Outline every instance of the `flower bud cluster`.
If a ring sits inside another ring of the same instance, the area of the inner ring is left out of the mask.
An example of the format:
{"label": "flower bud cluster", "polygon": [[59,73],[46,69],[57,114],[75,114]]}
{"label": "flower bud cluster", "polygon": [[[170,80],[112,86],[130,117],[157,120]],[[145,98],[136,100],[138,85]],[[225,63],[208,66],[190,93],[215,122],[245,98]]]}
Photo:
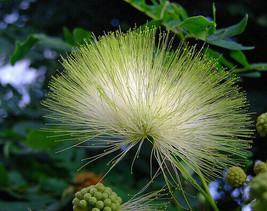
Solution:
{"label": "flower bud cluster", "polygon": [[75,194],[75,197],[72,202],[74,206],[73,205],[73,210],[76,211],[116,211],[120,210],[120,206],[122,202],[122,201],[121,197],[118,197],[116,193],[112,191],[112,189],[108,187],[105,187],[103,184],[99,183],[96,185],[92,185],[79,191]]}
{"label": "flower bud cluster", "polygon": [[256,201],[253,201],[251,205],[254,211],[255,210],[265,210],[267,206],[267,172],[263,173],[262,173],[253,178],[251,182],[250,183],[251,188],[250,195],[250,200],[252,200],[256,199]]}
{"label": "flower bud cluster", "polygon": [[229,168],[226,174],[226,180],[227,184],[233,187],[238,187],[242,186],[245,181],[246,181],[246,177],[247,177],[245,172],[239,167],[233,166]]}
{"label": "flower bud cluster", "polygon": [[257,119],[256,127],[258,132],[261,135],[259,136],[265,137],[267,134],[267,113],[264,113],[260,115]]}
{"label": "flower bud cluster", "polygon": [[261,173],[267,172],[267,164],[264,162],[259,162],[258,164],[254,165],[254,171],[256,175],[259,175]]}

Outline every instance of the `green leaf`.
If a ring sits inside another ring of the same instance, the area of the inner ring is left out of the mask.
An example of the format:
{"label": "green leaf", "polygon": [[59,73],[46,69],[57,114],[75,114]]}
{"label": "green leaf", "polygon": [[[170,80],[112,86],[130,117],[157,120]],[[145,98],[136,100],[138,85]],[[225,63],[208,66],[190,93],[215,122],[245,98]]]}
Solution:
{"label": "green leaf", "polygon": [[73,31],[73,39],[75,44],[83,44],[85,40],[88,41],[92,40],[91,39],[91,32],[88,31],[81,28],[75,28]]}
{"label": "green leaf", "polygon": [[207,43],[217,46],[227,49],[232,50],[251,50],[255,48],[254,46],[244,46],[241,44],[237,43],[233,41],[227,40],[216,40],[212,41],[207,41]]}
{"label": "green leaf", "polygon": [[262,77],[261,76],[261,73],[259,72],[250,72],[248,73],[241,73],[240,76],[243,77],[258,78]]}
{"label": "green leaf", "polygon": [[229,27],[220,29],[215,32],[213,36],[212,34],[208,39],[210,41],[214,40],[218,40],[228,38],[230,38],[237,35],[242,33],[245,29],[246,25],[247,25],[248,15],[246,14],[245,16],[239,23]]}
{"label": "green leaf", "polygon": [[239,23],[221,30],[222,31],[224,31],[224,36],[225,38],[229,38],[237,35],[243,33],[243,31],[244,31],[247,24],[248,17],[247,13],[245,16]]}
{"label": "green leaf", "polygon": [[205,49],[205,53],[209,54],[207,55],[213,58],[218,59],[218,62],[223,65],[231,69],[235,67],[234,64],[229,61],[224,57],[223,58],[222,54],[216,51],[210,49],[210,48],[206,48],[208,49]]}
{"label": "green leaf", "polygon": [[245,54],[241,51],[231,51],[230,54],[230,56],[242,65],[247,68],[250,68],[250,65],[247,60]]}
{"label": "green leaf", "polygon": [[69,28],[63,27],[63,31],[65,39],[67,42],[69,44],[73,46],[75,45],[75,42],[74,42],[72,33],[67,29]]}
{"label": "green leaf", "polygon": [[36,192],[32,193],[27,192],[22,194],[17,194],[14,192],[9,192],[8,194],[12,195],[12,197],[15,197],[20,195],[24,200],[22,201],[1,201],[0,199],[0,210],[6,211],[23,210],[49,210],[45,208],[48,206],[47,205],[52,203],[56,201],[56,199],[49,197],[45,195],[38,195]]}
{"label": "green leaf", "polygon": [[69,45],[75,46],[80,44],[84,44],[85,42],[83,41],[90,41],[91,39],[91,32],[83,29],[81,28],[75,28],[72,33],[65,27],[63,28],[64,34],[64,36]]}
{"label": "green leaf", "polygon": [[8,185],[8,176],[6,171],[2,163],[0,163],[0,187],[7,187]]}
{"label": "green leaf", "polygon": [[166,24],[166,29],[169,30],[171,30],[176,27],[180,25],[181,23],[181,21],[174,21],[176,20],[168,22],[167,26]]}
{"label": "green leaf", "polygon": [[56,142],[56,140],[61,140],[67,137],[65,136],[59,136],[60,134],[53,132],[44,131],[38,130],[32,130],[27,137],[26,142],[29,147],[38,149],[45,148],[55,147],[61,144],[63,142]]}
{"label": "green leaf", "polygon": [[10,129],[6,129],[6,130],[0,132],[0,137],[2,137],[8,139],[20,140],[22,139],[20,135],[17,134],[14,130]]}
{"label": "green leaf", "polygon": [[267,71],[267,63],[252,63],[254,64],[250,64],[251,68],[252,69],[262,71]]}
{"label": "green leaf", "polygon": [[10,171],[8,173],[9,182],[14,186],[15,186],[19,187],[27,185],[27,183],[23,177],[19,172],[20,171],[14,170]]}
{"label": "green leaf", "polygon": [[[35,202],[34,206],[33,204],[29,202],[25,202],[17,201],[18,202],[11,201],[9,202],[0,200],[0,210],[8,211],[17,210],[27,210],[29,211],[33,209],[34,208],[36,208],[36,204],[39,202]],[[39,206],[38,208],[40,208]]]}
{"label": "green leaf", "polygon": [[13,54],[10,59],[11,66],[12,65],[14,65],[16,61],[20,60],[25,57],[28,52],[38,41],[38,39],[31,35],[27,37],[26,41],[22,43],[18,41],[16,41],[16,45],[15,50]]}
{"label": "green leaf", "polygon": [[16,47],[14,52],[10,59],[11,66],[12,65],[13,65],[18,61],[25,57],[26,55],[29,51],[37,42],[41,42],[51,46],[53,48],[55,48],[61,50],[70,51],[72,47],[72,46],[58,38],[54,37],[50,37],[44,34],[32,34],[27,37],[26,41],[21,43],[22,42],[17,41],[16,43]]}
{"label": "green leaf", "polygon": [[23,120],[21,121],[17,121],[13,126],[13,128],[14,132],[21,136],[21,137],[26,138],[29,132],[34,129],[38,129],[44,126],[44,124],[42,122],[30,120]]}
{"label": "green leaf", "polygon": [[215,32],[215,28],[216,26],[215,22],[211,21],[209,21],[203,16],[198,16],[194,17],[188,18],[181,24],[181,26],[192,34],[197,38],[205,41],[207,38],[209,36]]}
{"label": "green leaf", "polygon": [[69,185],[62,180],[55,178],[40,178],[40,179],[39,183],[42,189],[43,190],[48,191],[46,192],[52,193],[56,195],[61,196],[64,190],[68,188]]}

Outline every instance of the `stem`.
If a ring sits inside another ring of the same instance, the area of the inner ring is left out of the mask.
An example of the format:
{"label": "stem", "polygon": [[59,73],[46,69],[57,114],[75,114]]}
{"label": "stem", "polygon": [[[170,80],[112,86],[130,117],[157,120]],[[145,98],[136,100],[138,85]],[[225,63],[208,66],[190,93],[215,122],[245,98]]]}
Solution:
{"label": "stem", "polygon": [[194,186],[200,191],[212,207],[214,211],[219,211],[219,210],[215,202],[211,196],[206,182],[205,183],[205,179],[203,175],[199,169],[199,167],[195,164],[194,164],[198,173],[200,172],[200,174],[199,175],[204,187],[206,191],[204,191],[201,187],[186,171],[180,163],[175,160],[175,157],[172,161],[174,162],[177,167],[187,178],[191,183]]}
{"label": "stem", "polygon": [[[178,26],[174,28],[178,31],[177,32],[173,29],[174,30],[170,30],[172,31],[179,36],[181,40],[184,40],[185,40],[185,38],[184,34],[183,34],[181,29],[180,26]],[[187,48],[188,47],[186,42],[184,41],[183,42],[184,49],[185,48]]]}
{"label": "stem", "polygon": [[[166,183],[168,187],[169,191],[172,196],[176,207],[178,211],[182,211],[182,207],[181,206],[178,202],[176,198],[176,196],[172,190],[171,189],[171,185],[168,179],[166,174],[165,173],[163,169],[163,172],[162,172],[165,178]],[[188,205],[190,210],[192,210],[192,207],[190,203],[187,199],[182,189],[181,190],[183,195],[186,201],[187,205]],[[178,191],[175,188],[176,192]],[[167,167],[169,170],[167,171],[171,170]]]}
{"label": "stem", "polygon": [[160,19],[163,19],[164,13],[166,9],[169,4],[169,3],[170,2],[166,1],[160,15]]}
{"label": "stem", "polygon": [[216,203],[212,197],[210,193],[209,189],[203,174],[202,173],[197,165],[195,165],[197,172],[200,178],[204,188],[207,194],[211,200],[210,202],[212,202],[212,204],[213,204],[217,207]]}
{"label": "stem", "polygon": [[235,69],[235,73],[239,73],[243,72],[256,70],[263,67],[262,65],[259,65],[251,67],[237,68]]}
{"label": "stem", "polygon": [[235,73],[240,73],[248,71],[252,71],[254,69],[250,68],[236,68],[235,71]]}
{"label": "stem", "polygon": [[186,38],[185,37],[184,34],[183,34],[181,29],[180,26],[176,26],[178,27],[174,27],[177,29],[178,33],[178,34],[181,38],[182,39]]}

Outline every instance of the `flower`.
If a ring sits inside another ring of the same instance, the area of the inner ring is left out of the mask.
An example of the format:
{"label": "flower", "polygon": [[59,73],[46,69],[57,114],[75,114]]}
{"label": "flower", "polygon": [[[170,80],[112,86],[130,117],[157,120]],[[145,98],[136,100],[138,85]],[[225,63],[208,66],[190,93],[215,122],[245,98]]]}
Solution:
{"label": "flower", "polygon": [[[133,159],[133,164],[145,142],[152,145],[151,155],[157,160],[166,180],[174,173],[178,176],[177,169],[183,172],[190,168],[199,174],[198,168],[204,174],[206,179],[220,175],[223,169],[242,163],[242,159],[246,157],[246,151],[249,147],[249,141],[252,131],[250,127],[252,123],[247,112],[247,103],[245,95],[236,84],[236,78],[228,71],[217,71],[216,66],[216,61],[208,59],[206,55],[196,51],[195,47],[185,49],[180,46],[175,52],[171,52],[171,42],[168,42],[168,34],[160,34],[159,39],[156,39],[156,29],[147,28],[143,30],[135,30],[124,33],[118,31],[101,37],[72,52],[62,63],[65,69],[50,81],[50,91],[42,104],[49,112],[47,117],[55,121],[54,125],[66,127],[63,131],[72,135],[74,143],[73,147],[77,146],[106,148],[104,153],[90,159],[87,164],[103,156],[118,150],[119,154],[114,158],[112,168],[136,145],[137,151]],[[172,178],[178,185],[177,178]],[[190,167],[185,169],[184,164]],[[232,156],[239,158],[234,160]],[[122,146],[126,149],[121,151]]]}
{"label": "flower", "polygon": [[[255,210],[264,210],[267,206],[267,172],[266,172],[258,175],[251,180],[250,184],[249,184],[251,188],[250,195],[250,199],[252,202],[251,205],[254,211]],[[254,199],[256,199],[256,201],[255,201]]]}
{"label": "flower", "polygon": [[239,187],[243,185],[246,180],[247,176],[243,169],[239,167],[234,166],[230,167],[227,171],[226,176],[226,180],[227,184],[233,187]]}
{"label": "flower", "polygon": [[267,134],[267,113],[264,113],[260,115],[257,119],[256,128],[258,132],[261,135],[259,136],[265,137]]}
{"label": "flower", "polygon": [[260,174],[261,173],[267,172],[267,164],[264,162],[260,162],[254,165],[254,171],[256,175]]}

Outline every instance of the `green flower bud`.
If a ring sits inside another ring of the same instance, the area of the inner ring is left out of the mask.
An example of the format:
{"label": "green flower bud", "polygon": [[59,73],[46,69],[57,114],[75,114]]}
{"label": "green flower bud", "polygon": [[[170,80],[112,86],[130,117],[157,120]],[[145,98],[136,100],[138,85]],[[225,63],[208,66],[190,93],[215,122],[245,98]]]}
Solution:
{"label": "green flower bud", "polygon": [[110,194],[117,198],[118,195],[114,192],[111,193],[113,194]]}
{"label": "green flower bud", "polygon": [[226,180],[227,184],[228,184],[233,187],[238,187],[242,186],[245,181],[246,181],[246,177],[247,177],[244,171],[240,167],[236,167],[234,166],[229,168],[226,174]]}
{"label": "green flower bud", "polygon": [[260,174],[261,173],[267,172],[267,164],[264,162],[259,162],[258,164],[254,165],[254,171],[256,175]]}
{"label": "green flower bud", "polygon": [[118,206],[114,203],[112,203],[111,206],[112,211],[114,211],[118,210]]}
{"label": "green flower bud", "polygon": [[76,211],[84,211],[84,209],[78,206],[73,206],[73,210]]}
{"label": "green flower bud", "polygon": [[88,188],[84,188],[80,191],[82,195],[86,194],[88,192],[87,189]]}
{"label": "green flower bud", "polygon": [[118,198],[113,195],[110,195],[109,199],[113,202],[116,202],[117,199]]}
{"label": "green flower bud", "polygon": [[105,206],[104,205],[103,201],[97,201],[98,202],[94,205],[98,208],[101,209]]}
{"label": "green flower bud", "polygon": [[97,193],[97,189],[94,187],[90,189],[90,194],[92,194],[93,195],[96,191]]}
{"label": "green flower bud", "polygon": [[78,198],[74,198],[72,202],[72,204],[78,206],[80,201]]}
{"label": "green flower bud", "polygon": [[267,191],[262,194],[262,199],[267,202]]}
{"label": "green flower bud", "polygon": [[84,195],[84,199],[88,201],[89,201],[89,198],[93,196],[89,193],[87,193]]}
{"label": "green flower bud", "polygon": [[98,200],[94,197],[90,197],[89,199],[89,203],[92,205],[95,205],[97,201]]}
{"label": "green flower bud", "polygon": [[112,189],[108,187],[106,187],[105,189],[105,193],[106,191],[110,196],[112,193]]}
{"label": "green flower bud", "polygon": [[117,197],[117,199],[115,203],[118,205],[119,205],[123,202],[122,201],[121,197]]}
{"label": "green flower bud", "polygon": [[250,194],[252,199],[257,198],[261,198],[262,194],[267,191],[267,172],[260,174],[253,178],[250,183],[251,189]]}
{"label": "green flower bud", "polygon": [[120,205],[122,202],[122,198],[121,197],[117,197],[117,201],[119,202]]}
{"label": "green flower bud", "polygon": [[104,205],[107,207],[109,207],[112,203],[113,202],[109,199],[105,199],[104,201]]}
{"label": "green flower bud", "polygon": [[95,185],[95,187],[98,191],[102,193],[105,189],[105,186],[101,183],[97,183],[99,184]]}
{"label": "green flower bud", "polygon": [[95,199],[96,197],[98,201],[99,200],[102,198],[102,194],[99,192],[95,192],[94,195]]}
{"label": "green flower bud", "polygon": [[267,113],[264,113],[260,115],[257,119],[256,127],[258,132],[261,135],[259,136],[265,137],[267,134]]}
{"label": "green flower bud", "polygon": [[109,194],[106,192],[105,191],[102,195],[102,200],[108,199],[109,198]]}
{"label": "green flower bud", "polygon": [[251,207],[252,205],[253,210],[264,210],[267,206],[267,172],[265,172],[258,175],[251,180],[250,185],[251,189],[250,194],[250,200],[252,200],[256,199],[256,200],[252,202]]}
{"label": "green flower bud", "polygon": [[98,183],[100,184],[90,186],[90,187],[82,189],[83,190],[79,191],[75,194],[76,197],[74,198],[72,202],[74,206],[75,211],[118,211],[122,202],[122,201],[121,197],[118,197],[116,193],[112,191],[112,189],[108,187],[106,187],[102,184]]}
{"label": "green flower bud", "polygon": [[79,203],[79,206],[82,208],[86,208],[87,206],[87,202],[85,200],[81,200]]}
{"label": "green flower bud", "polygon": [[76,191],[75,197],[81,200],[83,199],[83,195],[79,190],[77,193]]}

